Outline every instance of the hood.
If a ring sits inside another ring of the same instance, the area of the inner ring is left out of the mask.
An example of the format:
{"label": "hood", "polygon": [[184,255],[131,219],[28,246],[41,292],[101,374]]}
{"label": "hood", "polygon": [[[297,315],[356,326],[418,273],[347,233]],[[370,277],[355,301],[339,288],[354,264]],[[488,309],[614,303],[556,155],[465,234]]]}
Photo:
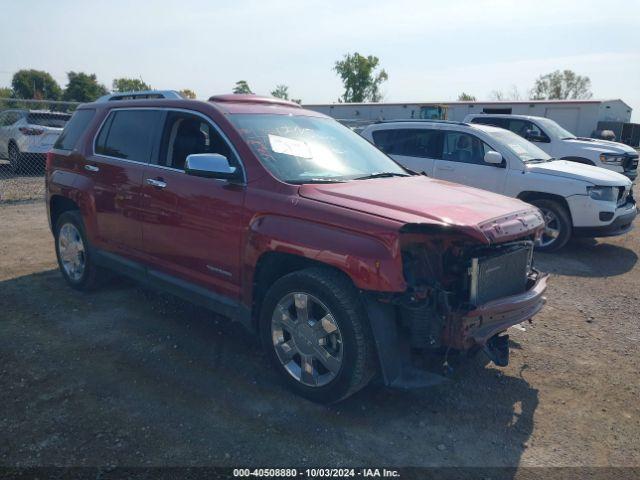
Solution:
{"label": "hood", "polygon": [[615,153],[623,154],[628,153],[636,155],[638,153],[631,147],[622,143],[604,140],[579,137],[574,139],[567,139],[562,141],[588,148],[598,152]]}
{"label": "hood", "polygon": [[540,174],[546,174],[576,180],[587,182],[595,185],[608,186],[617,186],[630,185],[631,181],[623,175],[604,168],[579,163],[565,160],[556,160],[554,161],[539,163],[529,163],[525,164],[526,172],[530,172]]}
{"label": "hood", "polygon": [[299,194],[303,197],[377,216],[388,218],[409,225],[421,225],[426,224],[444,227],[454,227],[486,243],[504,241],[527,236],[533,234],[543,226],[543,219],[537,209],[519,200],[490,192],[423,176],[411,176],[362,180],[330,184],[307,184],[300,187]]}

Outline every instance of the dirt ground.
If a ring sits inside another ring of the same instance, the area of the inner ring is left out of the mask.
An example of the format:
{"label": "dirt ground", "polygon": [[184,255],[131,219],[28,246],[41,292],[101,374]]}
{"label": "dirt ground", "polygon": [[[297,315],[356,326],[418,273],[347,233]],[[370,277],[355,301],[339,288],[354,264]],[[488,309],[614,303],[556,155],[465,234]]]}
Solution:
{"label": "dirt ground", "polygon": [[237,326],[166,295],[149,292],[129,281],[119,280],[92,294],[80,294],[66,286],[57,270],[43,202],[0,205],[0,465],[23,466],[55,465],[326,466],[640,466],[640,362],[639,345],[640,230],[619,238],[573,242],[557,255],[537,255],[537,266],[553,273],[546,307],[524,331],[512,329],[511,365],[503,369],[487,366],[479,356],[456,371],[453,382],[424,391],[403,392],[372,386],[336,406],[322,407],[292,395],[279,384],[254,339]]}

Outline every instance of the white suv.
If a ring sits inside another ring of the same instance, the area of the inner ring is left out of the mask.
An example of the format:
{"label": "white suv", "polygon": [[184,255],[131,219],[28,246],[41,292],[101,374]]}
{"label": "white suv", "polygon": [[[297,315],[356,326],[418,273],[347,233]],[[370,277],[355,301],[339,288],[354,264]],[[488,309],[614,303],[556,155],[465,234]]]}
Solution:
{"label": "white suv", "polygon": [[370,125],[363,130],[362,135],[408,169],[436,178],[463,184],[519,198],[538,207],[545,216],[546,228],[538,243],[539,250],[552,251],[563,247],[572,235],[596,237],[623,234],[630,230],[637,211],[630,180],[623,175],[597,167],[552,158],[536,146],[510,131],[491,126],[442,121],[397,121]]}
{"label": "white suv", "polygon": [[621,173],[633,180],[637,177],[638,157],[638,152],[630,146],[616,142],[577,137],[550,119],[542,117],[520,115],[472,114],[465,117],[465,122],[497,126],[509,130],[534,143],[547,153],[553,157],[605,168]]}
{"label": "white suv", "polygon": [[0,158],[7,158],[14,173],[19,173],[26,170],[44,166],[46,152],[50,150],[60,135],[71,115],[67,113],[31,110],[19,110],[7,110],[0,113]]}

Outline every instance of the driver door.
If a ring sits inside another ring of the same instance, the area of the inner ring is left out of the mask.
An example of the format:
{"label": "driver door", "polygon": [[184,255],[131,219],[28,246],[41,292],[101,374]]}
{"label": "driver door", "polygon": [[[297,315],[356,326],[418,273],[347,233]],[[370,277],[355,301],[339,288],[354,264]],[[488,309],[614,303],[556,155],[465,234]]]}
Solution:
{"label": "driver door", "polygon": [[507,176],[506,159],[503,159],[503,165],[488,164],[483,161],[485,153],[493,149],[477,137],[468,133],[457,131],[445,131],[444,136],[442,159],[435,161],[434,177],[498,193],[503,193]]}
{"label": "driver door", "polygon": [[218,153],[227,157],[232,164],[239,163],[235,153],[227,141],[210,121],[198,115],[181,111],[168,111],[165,119],[158,156],[146,167],[143,178],[141,208],[143,212],[142,231],[144,250],[151,268],[199,285],[230,298],[239,299],[241,274],[240,255],[244,229],[248,221],[244,217],[244,207],[245,187],[224,180],[187,175],[184,170],[186,157],[191,154],[204,153]]}

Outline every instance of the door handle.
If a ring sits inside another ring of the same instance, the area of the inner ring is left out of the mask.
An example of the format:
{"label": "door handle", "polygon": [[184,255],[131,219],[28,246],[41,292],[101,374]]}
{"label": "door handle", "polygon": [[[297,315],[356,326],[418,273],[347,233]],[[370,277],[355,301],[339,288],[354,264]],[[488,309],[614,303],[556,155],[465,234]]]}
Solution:
{"label": "door handle", "polygon": [[146,178],[146,183],[152,186],[159,188],[164,188],[168,185],[161,179],[156,179],[148,178],[147,180]]}
{"label": "door handle", "polygon": [[439,166],[438,169],[445,171],[454,171],[455,169],[454,167],[444,166]]}
{"label": "door handle", "polygon": [[84,169],[91,172],[97,172],[100,170],[99,167],[92,165],[86,164],[85,166],[84,164]]}

